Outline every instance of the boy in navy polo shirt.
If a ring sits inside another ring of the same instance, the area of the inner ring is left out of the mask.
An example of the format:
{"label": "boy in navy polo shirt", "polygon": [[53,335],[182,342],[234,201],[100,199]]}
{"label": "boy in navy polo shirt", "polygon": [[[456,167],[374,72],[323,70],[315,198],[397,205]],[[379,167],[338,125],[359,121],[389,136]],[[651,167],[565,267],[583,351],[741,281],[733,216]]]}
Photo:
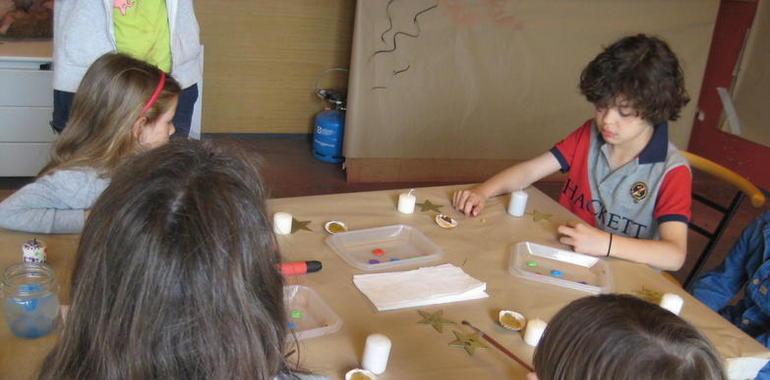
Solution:
{"label": "boy in navy polo shirt", "polygon": [[595,116],[554,146],[549,152],[504,170],[475,188],[456,192],[453,197],[453,206],[469,216],[479,215],[487,198],[523,188],[559,170],[568,174],[558,202],[580,217],[584,223],[572,223],[558,227],[561,242],[573,246],[575,251],[597,256],[612,256],[646,264],[665,270],[678,270],[686,257],[687,226],[690,216],[692,175],[686,161],[668,140],[667,121],[677,119],[681,109],[689,100],[684,85],[683,73],[675,55],[664,41],[641,34],[623,38],[609,46],[584,68],[580,80],[581,93],[596,107]]}

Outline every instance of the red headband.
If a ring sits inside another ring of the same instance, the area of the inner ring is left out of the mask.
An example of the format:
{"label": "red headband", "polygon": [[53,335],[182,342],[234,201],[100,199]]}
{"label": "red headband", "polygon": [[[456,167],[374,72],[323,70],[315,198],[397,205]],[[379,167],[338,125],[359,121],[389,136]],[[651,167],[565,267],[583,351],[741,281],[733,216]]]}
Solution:
{"label": "red headband", "polygon": [[143,114],[147,112],[157,100],[159,98],[160,94],[164,87],[166,79],[166,74],[162,70],[159,81],[149,100],[143,108],[141,113]]}

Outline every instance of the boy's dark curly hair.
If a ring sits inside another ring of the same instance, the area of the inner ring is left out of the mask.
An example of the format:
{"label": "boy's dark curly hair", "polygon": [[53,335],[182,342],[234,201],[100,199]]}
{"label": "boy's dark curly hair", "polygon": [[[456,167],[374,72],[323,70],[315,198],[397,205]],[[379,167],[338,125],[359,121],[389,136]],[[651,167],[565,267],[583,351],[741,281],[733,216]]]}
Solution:
{"label": "boy's dark curly hair", "polygon": [[580,79],[580,90],[587,100],[599,107],[614,106],[621,98],[637,111],[639,116],[655,125],[668,120],[676,120],[679,116],[681,108],[689,102],[689,97],[684,87],[683,73],[677,58],[668,45],[659,38],[639,34],[620,39],[608,47],[591,61],[582,71]]}

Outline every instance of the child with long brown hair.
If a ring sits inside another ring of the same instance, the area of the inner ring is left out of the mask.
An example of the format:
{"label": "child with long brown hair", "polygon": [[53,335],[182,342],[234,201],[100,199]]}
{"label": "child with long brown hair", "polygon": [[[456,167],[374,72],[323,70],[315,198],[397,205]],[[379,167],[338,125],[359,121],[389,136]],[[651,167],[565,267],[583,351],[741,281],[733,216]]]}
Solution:
{"label": "child with long brown hair", "polygon": [[24,187],[0,203],[0,228],[39,233],[77,233],[82,230],[87,211],[108,184],[113,171],[120,163],[133,154],[165,144],[174,130],[172,120],[181,90],[176,81],[155,67],[122,54],[108,53],[96,60],[89,68],[76,93],[70,120],[67,127],[54,143],[49,164],[44,167],[36,181]]}
{"label": "child with long brown hair", "polygon": [[265,193],[256,165],[234,147],[226,149],[204,142],[180,139],[131,159],[117,170],[109,187],[97,201],[83,231],[72,276],[71,307],[60,338],[41,366],[38,379],[252,379],[257,380],[320,379],[290,370],[285,357],[288,328],[283,296],[283,280],[276,267],[280,258],[265,205]]}
{"label": "child with long brown hair", "polygon": [[536,372],[528,375],[527,380],[572,380],[595,379],[631,380],[727,380],[721,359],[710,342],[691,325],[672,313],[658,306],[628,295],[601,295],[578,299],[559,311],[550,321],[535,351],[533,362]]}

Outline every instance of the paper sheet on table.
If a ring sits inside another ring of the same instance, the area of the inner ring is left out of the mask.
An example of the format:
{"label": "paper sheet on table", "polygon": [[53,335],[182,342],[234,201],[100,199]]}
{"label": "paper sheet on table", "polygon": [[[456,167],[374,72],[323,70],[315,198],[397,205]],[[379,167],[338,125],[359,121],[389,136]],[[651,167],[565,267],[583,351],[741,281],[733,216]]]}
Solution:
{"label": "paper sheet on table", "polygon": [[732,380],[752,379],[756,377],[758,373],[768,362],[768,358],[742,357],[740,358],[727,358],[725,365],[727,370],[728,378]]}
{"label": "paper sheet on table", "polygon": [[379,311],[446,303],[484,298],[489,297],[485,290],[487,284],[468,275],[460,268],[450,264],[444,264],[439,266],[425,267],[410,271],[357,275],[353,276],[353,282],[360,291],[366,295]]}

